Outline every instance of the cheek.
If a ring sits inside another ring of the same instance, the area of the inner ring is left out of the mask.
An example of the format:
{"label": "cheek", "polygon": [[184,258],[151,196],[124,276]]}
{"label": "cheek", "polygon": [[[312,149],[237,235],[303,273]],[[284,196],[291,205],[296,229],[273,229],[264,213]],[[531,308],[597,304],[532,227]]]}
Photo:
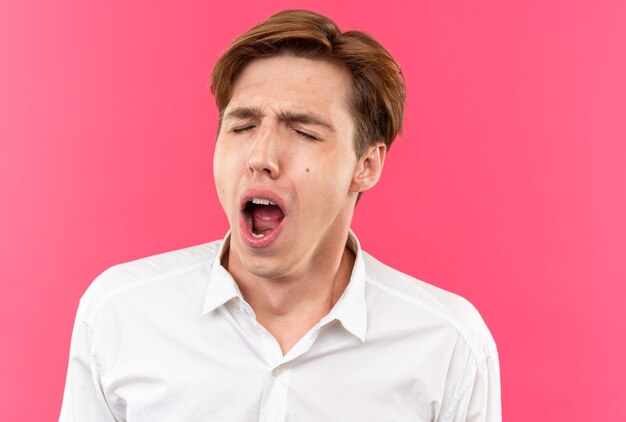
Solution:
{"label": "cheek", "polygon": [[223,210],[228,214],[228,210],[227,206],[228,202],[226,193],[228,190],[224,184],[220,176],[220,172],[218,168],[214,167],[214,180],[217,196]]}
{"label": "cheek", "polygon": [[242,151],[235,149],[232,145],[228,145],[226,141],[222,141],[218,140],[215,149],[213,161],[213,166],[215,178],[219,178],[223,181],[227,181],[231,178],[228,177],[229,173],[232,177],[232,172],[236,171],[241,161]]}
{"label": "cheek", "polygon": [[352,168],[344,163],[331,161],[323,163],[309,163],[301,168],[301,177],[308,187],[310,192],[312,193],[311,198],[318,202],[319,198],[324,198],[324,202],[328,205],[334,207],[339,202],[343,203],[349,190],[352,177]]}
{"label": "cheek", "polygon": [[213,160],[213,174],[218,198],[224,210],[228,210],[229,198],[230,194],[233,190],[233,186],[231,186],[235,179],[233,177],[233,157],[230,156],[225,149],[218,144],[216,147]]}

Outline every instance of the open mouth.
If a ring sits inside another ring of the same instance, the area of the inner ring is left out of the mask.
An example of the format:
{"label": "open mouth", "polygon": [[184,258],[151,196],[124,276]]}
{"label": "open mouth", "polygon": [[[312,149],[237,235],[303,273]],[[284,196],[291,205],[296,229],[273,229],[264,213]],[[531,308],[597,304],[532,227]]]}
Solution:
{"label": "open mouth", "polygon": [[262,238],[268,235],[280,225],[285,215],[280,206],[268,199],[262,198],[251,198],[246,204],[243,210],[244,219],[252,236],[256,238]]}

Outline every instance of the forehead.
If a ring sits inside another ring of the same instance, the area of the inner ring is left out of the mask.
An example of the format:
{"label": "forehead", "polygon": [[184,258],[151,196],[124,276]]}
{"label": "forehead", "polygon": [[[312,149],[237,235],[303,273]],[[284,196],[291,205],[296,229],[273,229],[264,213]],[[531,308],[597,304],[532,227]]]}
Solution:
{"label": "forehead", "polygon": [[348,113],[348,99],[351,87],[351,77],[348,71],[337,65],[325,60],[304,58],[284,55],[267,58],[253,59],[243,70],[234,83],[231,98],[225,111],[238,107],[253,107],[267,110],[322,113],[329,117],[345,118]]}

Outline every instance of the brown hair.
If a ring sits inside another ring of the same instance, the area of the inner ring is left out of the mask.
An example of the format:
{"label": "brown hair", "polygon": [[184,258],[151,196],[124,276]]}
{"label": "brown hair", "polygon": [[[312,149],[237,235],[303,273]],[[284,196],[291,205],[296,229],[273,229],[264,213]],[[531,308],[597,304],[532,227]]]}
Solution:
{"label": "brown hair", "polygon": [[212,90],[221,117],[231,98],[233,86],[237,78],[246,65],[255,58],[268,57],[284,54],[291,54],[295,56],[328,60],[347,69],[352,77],[352,90],[349,101],[356,128],[354,145],[357,158],[361,156],[368,145],[381,141],[389,148],[396,136],[402,132],[405,97],[404,81],[400,67],[386,49],[370,36],[360,31],[349,31],[342,33],[336,24],[325,16],[305,10],[287,10],[276,13],[235,40],[218,61],[212,73]]}

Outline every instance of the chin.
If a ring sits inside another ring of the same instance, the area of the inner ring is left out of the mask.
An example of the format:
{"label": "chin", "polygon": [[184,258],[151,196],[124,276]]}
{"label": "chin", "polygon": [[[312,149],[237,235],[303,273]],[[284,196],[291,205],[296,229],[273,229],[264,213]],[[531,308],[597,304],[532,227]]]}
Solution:
{"label": "chin", "polygon": [[281,265],[279,264],[273,265],[269,263],[262,263],[254,264],[249,262],[244,264],[244,266],[248,272],[260,278],[269,279],[278,279],[284,277],[288,271],[287,265]]}

